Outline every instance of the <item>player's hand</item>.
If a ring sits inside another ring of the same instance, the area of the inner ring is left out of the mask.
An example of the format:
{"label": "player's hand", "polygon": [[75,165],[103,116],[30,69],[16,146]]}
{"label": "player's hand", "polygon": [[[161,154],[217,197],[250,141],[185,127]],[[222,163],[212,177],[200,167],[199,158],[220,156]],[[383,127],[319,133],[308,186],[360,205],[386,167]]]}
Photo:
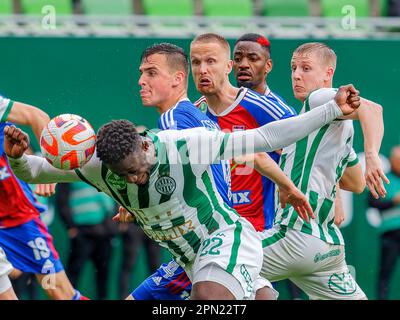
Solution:
{"label": "player's hand", "polygon": [[12,125],[8,126],[8,125],[4,127],[4,137],[5,135],[4,144],[4,150],[8,157],[15,158],[20,158],[29,147],[29,136],[24,132],[20,129]]}
{"label": "player's hand", "polygon": [[386,190],[384,186],[383,181],[387,184],[391,183],[384,173],[382,167],[381,161],[378,154],[374,153],[365,155],[366,164],[365,177],[367,186],[374,198],[378,199],[380,195],[383,199],[386,195]]}
{"label": "player's hand", "polygon": [[334,98],[335,101],[342,111],[343,115],[347,115],[353,113],[360,105],[361,104],[359,95],[359,91],[355,89],[355,87],[351,84],[343,86],[340,86],[339,89]]}
{"label": "player's hand", "polygon": [[38,184],[36,185],[34,193],[39,196],[45,197],[49,197],[55,194],[56,183],[51,183],[53,184]]}
{"label": "player's hand", "polygon": [[294,209],[299,215],[305,221],[309,222],[309,217],[315,219],[312,209],[305,195],[304,195],[298,188],[294,187],[288,191],[281,188],[279,189],[279,193],[281,208],[285,209],[287,204],[292,205]]}
{"label": "player's hand", "polygon": [[338,208],[340,207],[336,205],[335,207],[335,211],[334,222],[337,227],[341,227],[339,226],[344,222],[345,218],[345,214],[342,207]]}
{"label": "player's hand", "polygon": [[124,223],[133,222],[135,219],[135,217],[124,208],[121,205],[119,208],[119,212],[113,217],[113,221],[121,222]]}

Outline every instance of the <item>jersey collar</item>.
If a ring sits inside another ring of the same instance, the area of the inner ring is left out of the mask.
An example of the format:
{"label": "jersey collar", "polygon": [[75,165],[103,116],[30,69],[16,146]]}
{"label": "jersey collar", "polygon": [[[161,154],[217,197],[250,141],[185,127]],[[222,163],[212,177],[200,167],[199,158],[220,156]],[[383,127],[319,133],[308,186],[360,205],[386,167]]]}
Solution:
{"label": "jersey collar", "polygon": [[270,94],[271,92],[270,87],[269,89],[268,85],[266,85],[264,95],[266,96]]}
{"label": "jersey collar", "polygon": [[220,114],[216,114],[208,105],[207,107],[209,112],[213,115],[217,117],[221,117],[225,116],[231,112],[242,100],[247,93],[248,89],[249,88],[241,87],[241,91],[232,104]]}
{"label": "jersey collar", "polygon": [[150,175],[152,175],[154,171],[158,168],[160,163],[158,158],[160,150],[160,145],[161,145],[158,137],[154,131],[146,129],[141,133],[139,133],[140,136],[145,137],[149,137],[152,141],[155,147],[156,157],[157,161],[152,167],[150,171]]}

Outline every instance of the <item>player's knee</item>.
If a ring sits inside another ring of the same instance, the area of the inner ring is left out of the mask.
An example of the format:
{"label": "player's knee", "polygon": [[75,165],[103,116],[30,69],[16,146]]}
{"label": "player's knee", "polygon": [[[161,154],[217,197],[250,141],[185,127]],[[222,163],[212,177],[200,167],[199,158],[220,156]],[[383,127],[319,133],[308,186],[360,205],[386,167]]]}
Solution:
{"label": "player's knee", "polygon": [[190,298],[192,300],[234,300],[235,296],[224,286],[218,283],[210,281],[202,281],[194,284],[192,290]]}
{"label": "player's knee", "polygon": [[276,291],[272,289],[267,287],[265,287],[258,289],[256,292],[255,300],[277,300],[277,298]]}

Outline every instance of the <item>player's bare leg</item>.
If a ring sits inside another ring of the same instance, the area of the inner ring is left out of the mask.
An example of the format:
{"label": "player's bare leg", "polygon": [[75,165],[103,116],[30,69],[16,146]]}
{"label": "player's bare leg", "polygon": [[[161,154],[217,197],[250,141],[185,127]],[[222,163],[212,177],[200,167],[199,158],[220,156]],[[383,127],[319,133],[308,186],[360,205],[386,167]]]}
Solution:
{"label": "player's bare leg", "polygon": [[194,284],[192,288],[191,297],[190,295],[190,300],[235,300],[235,296],[224,286],[218,283],[210,281],[202,281]]}
{"label": "player's bare leg", "polygon": [[12,287],[11,287],[5,291],[1,293],[0,294],[0,300],[18,300],[18,299]]}
{"label": "player's bare leg", "polygon": [[61,271],[53,274],[36,274],[39,283],[49,297],[54,300],[72,300],[75,294],[75,291],[66,274],[65,271]]}

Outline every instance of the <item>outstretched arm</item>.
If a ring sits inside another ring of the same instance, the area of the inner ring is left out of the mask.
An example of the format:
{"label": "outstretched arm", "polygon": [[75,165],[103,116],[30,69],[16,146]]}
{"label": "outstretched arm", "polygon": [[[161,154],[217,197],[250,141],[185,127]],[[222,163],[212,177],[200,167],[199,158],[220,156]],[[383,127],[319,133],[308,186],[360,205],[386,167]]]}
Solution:
{"label": "outstretched arm", "polygon": [[[273,151],[289,145],[303,138],[314,131],[344,114],[349,114],[359,107],[359,100],[355,99],[358,93],[352,85],[341,86],[336,94],[335,99],[310,111],[298,116],[270,123],[256,129],[234,132],[228,136],[220,154],[221,158],[226,159],[230,159],[244,154]],[[352,102],[347,102],[350,97]]]}
{"label": "outstretched arm", "polygon": [[4,138],[4,149],[9,159],[10,164],[13,171],[17,177],[29,183],[45,183],[68,182],[80,181],[80,179],[74,171],[70,170],[59,170],[50,165],[44,158],[26,155],[25,152],[29,146],[29,139],[27,134],[14,126],[6,126],[4,129],[5,140]]}

